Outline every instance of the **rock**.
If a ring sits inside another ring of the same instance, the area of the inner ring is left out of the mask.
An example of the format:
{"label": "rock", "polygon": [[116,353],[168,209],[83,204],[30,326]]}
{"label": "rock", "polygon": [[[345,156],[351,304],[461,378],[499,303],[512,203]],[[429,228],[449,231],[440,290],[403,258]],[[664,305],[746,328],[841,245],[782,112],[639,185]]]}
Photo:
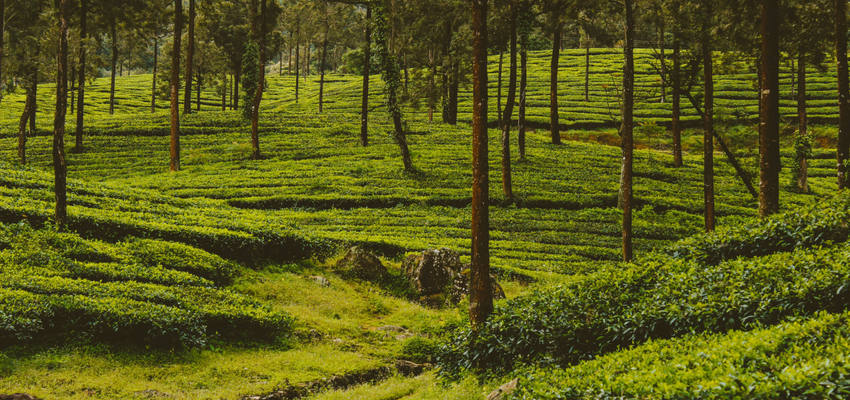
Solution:
{"label": "rock", "polygon": [[20,393],[14,393],[16,394],[6,395],[0,394],[0,400],[40,400],[40,399],[34,396],[26,394]]}
{"label": "rock", "polygon": [[430,364],[418,364],[410,361],[404,360],[397,360],[395,364],[397,371],[402,375],[408,377],[417,376],[422,374],[426,370],[432,367]]}
{"label": "rock", "polygon": [[[456,276],[452,283],[452,286],[449,292],[449,299],[452,303],[456,304],[466,297],[470,294],[469,286],[470,276],[470,270],[468,266],[460,273]],[[492,294],[494,299],[505,299],[505,294],[503,288],[498,283],[495,277],[491,274]]]}
{"label": "rock", "polygon": [[504,384],[494,391],[488,395],[487,400],[501,400],[506,398],[510,394],[516,390],[518,385],[518,378]]}
{"label": "rock", "polygon": [[146,390],[134,392],[134,394],[141,397],[150,398],[155,398],[172,397],[172,396],[166,393],[164,393],[154,389],[148,389]]}
{"label": "rock", "polygon": [[377,328],[377,330],[382,331],[394,332],[399,333],[406,333],[408,330],[402,327],[398,326],[390,325],[385,325],[387,326],[382,326]]}
{"label": "rock", "polygon": [[318,284],[323,287],[328,287],[331,285],[329,280],[321,276],[311,276],[310,279],[311,279]]}
{"label": "rock", "polygon": [[419,254],[409,256],[402,264],[403,272],[419,295],[424,296],[428,296],[444,292],[449,285],[462,270],[462,265],[458,254],[451,250],[443,248],[427,250]]}
{"label": "rock", "polygon": [[335,268],[337,272],[345,276],[373,282],[383,280],[387,274],[387,269],[375,255],[359,247],[355,246],[350,248],[346,253],[343,258],[338,261]]}

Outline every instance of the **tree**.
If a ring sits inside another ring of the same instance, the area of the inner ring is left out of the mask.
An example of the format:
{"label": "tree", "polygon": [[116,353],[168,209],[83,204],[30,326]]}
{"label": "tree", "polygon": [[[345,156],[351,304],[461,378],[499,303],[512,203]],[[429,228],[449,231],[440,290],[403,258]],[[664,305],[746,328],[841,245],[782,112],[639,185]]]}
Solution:
{"label": "tree", "polygon": [[54,118],[53,141],[54,189],[56,202],[55,213],[55,223],[61,231],[67,225],[67,205],[66,182],[67,167],[65,158],[64,141],[67,100],[68,60],[68,25],[69,9],[68,0],[58,0],[59,25],[59,33],[57,61],[56,105]]}
{"label": "tree", "polygon": [[319,105],[318,103],[319,113],[323,112],[325,77],[325,73],[327,60],[328,42],[328,36],[330,28],[328,5],[326,1],[321,2],[324,16],[322,23],[323,27],[322,50],[322,54],[319,67],[320,71]]}
{"label": "tree", "polygon": [[242,98],[242,115],[247,120],[252,121],[253,115],[253,103],[259,79],[259,70],[260,66],[259,57],[259,47],[256,42],[251,38],[245,48],[245,52],[242,59],[241,66],[242,70],[241,74],[241,84],[243,89]]}
{"label": "tree", "polygon": [[701,42],[703,57],[704,87],[704,114],[703,118],[704,130],[703,140],[704,148],[704,169],[703,173],[704,183],[704,213],[705,229],[709,232],[715,229],[714,171],[714,140],[713,136],[714,128],[714,99],[712,43],[713,38],[711,34],[713,14],[712,7],[713,0],[702,0],[703,20]]}
{"label": "tree", "polygon": [[368,145],[368,126],[369,104],[369,87],[371,70],[372,18],[372,8],[367,4],[364,27],[364,43],[363,80],[362,93],[361,116],[361,131],[360,135],[361,145],[365,147]]}
{"label": "tree", "polygon": [[562,3],[558,1],[553,1],[550,7],[549,14],[550,23],[552,30],[552,51],[550,69],[550,128],[552,144],[561,145],[559,115],[558,88],[558,77],[560,65],[560,53],[564,24],[562,19],[564,11]]}
{"label": "tree", "polygon": [[838,185],[839,189],[850,187],[850,176],[848,172],[850,156],[850,78],[848,78],[847,45],[847,15],[847,0],[834,0],[835,49],[837,61],[837,72],[839,99],[839,116],[837,157]]}
{"label": "tree", "polygon": [[487,42],[487,0],[472,0],[473,68],[473,132],[472,139],[473,163],[472,216],[471,233],[472,237],[470,299],[470,318],[474,330],[485,322],[493,310],[493,302],[490,277],[489,248],[489,187],[488,138],[487,125],[488,111]]}
{"label": "tree", "polygon": [[402,116],[398,98],[398,91],[400,86],[399,67],[398,63],[394,55],[390,52],[388,40],[389,31],[386,14],[387,4],[379,3],[375,8],[375,40],[377,45],[378,55],[382,66],[383,78],[387,94],[388,110],[391,116],[393,123],[393,137],[400,149],[405,172],[413,172],[415,171],[413,166],[402,121]]}
{"label": "tree", "polygon": [[[265,19],[267,5],[266,0],[251,0],[252,32],[255,39],[257,40],[259,49],[258,53],[257,78],[256,87],[252,104],[252,112],[251,116],[252,124],[252,159],[258,159],[261,157],[259,145],[258,129],[259,117],[259,110],[263,94],[265,81],[266,41],[267,24]],[[256,10],[259,2],[260,10]]]}
{"label": "tree", "polygon": [[779,109],[779,24],[779,0],[761,0],[760,4],[761,18],[760,28],[761,42],[761,57],[760,80],[761,84],[760,101],[760,132],[759,136],[760,162],[759,213],[763,217],[779,212],[779,184],[780,158],[779,129],[780,116]]}
{"label": "tree", "polygon": [[170,171],[180,171],[179,108],[179,95],[180,75],[179,71],[180,67],[180,55],[182,31],[182,0],[174,0],[174,29],[172,53],[170,88],[171,114],[170,153],[171,158],[170,163]]}
{"label": "tree", "polygon": [[525,160],[526,156],[526,131],[527,127],[526,122],[527,94],[528,76],[527,71],[529,38],[532,28],[532,23],[534,16],[531,11],[531,5],[526,1],[521,1],[519,5],[518,28],[520,55],[521,73],[519,91],[518,132],[518,148],[520,160]]}
{"label": "tree", "polygon": [[6,17],[5,10],[6,6],[5,4],[5,0],[0,0],[0,101],[2,101],[4,93],[3,67],[4,56],[5,34],[5,21]]}
{"label": "tree", "polygon": [[194,67],[193,63],[195,54],[195,47],[196,43],[195,32],[196,19],[195,0],[189,0],[189,11],[187,45],[186,54],[186,69],[185,78],[186,82],[184,86],[184,114],[191,114],[192,81],[194,74]]}
{"label": "tree", "polygon": [[633,195],[632,191],[633,169],[633,153],[634,149],[633,136],[634,123],[633,119],[634,97],[634,58],[633,53],[635,28],[633,4],[633,0],[625,0],[625,26],[624,55],[625,59],[623,73],[623,97],[621,134],[622,142],[622,169],[621,190],[623,201],[622,244],[623,258],[624,262],[630,262],[633,257],[632,228],[632,211]]}
{"label": "tree", "polygon": [[78,70],[77,97],[78,95],[76,114],[75,146],[72,151],[78,153],[83,152],[83,143],[85,96],[86,81],[87,53],[87,43],[88,33],[87,29],[88,9],[88,0],[80,0],[80,30],[79,39],[80,37],[78,60],[79,65]]}
{"label": "tree", "polygon": [[510,61],[509,84],[506,104],[501,125],[502,131],[501,143],[502,147],[502,184],[505,197],[508,202],[513,202],[513,195],[511,177],[510,136],[513,114],[514,105],[516,100],[517,72],[517,26],[518,12],[517,5],[512,2],[509,5],[509,19]]}

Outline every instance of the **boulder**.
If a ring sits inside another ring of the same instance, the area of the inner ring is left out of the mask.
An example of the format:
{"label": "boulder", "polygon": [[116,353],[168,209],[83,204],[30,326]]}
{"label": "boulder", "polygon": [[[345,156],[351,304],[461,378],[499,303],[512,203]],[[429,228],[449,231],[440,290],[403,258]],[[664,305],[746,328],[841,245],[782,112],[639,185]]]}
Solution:
{"label": "boulder", "polygon": [[31,395],[20,393],[14,393],[16,394],[11,394],[7,395],[3,394],[0,394],[0,400],[38,400],[40,399],[36,397]]}
{"label": "boulder", "polygon": [[347,277],[356,278],[372,282],[379,281],[385,278],[387,274],[387,269],[375,255],[359,247],[350,247],[343,258],[338,261],[335,268],[337,272]]}
{"label": "boulder", "polygon": [[[452,283],[452,287],[449,291],[449,299],[451,302],[456,304],[464,298],[469,296],[470,292],[469,285],[470,287],[470,268],[468,265],[463,271],[456,276]],[[506,297],[503,289],[499,284],[494,276],[490,275],[492,286],[492,294],[494,299],[503,299]]]}
{"label": "boulder", "polygon": [[518,385],[518,378],[504,384],[494,391],[487,396],[487,400],[502,400],[506,398],[517,389]]}
{"label": "boulder", "polygon": [[408,256],[402,264],[402,269],[414,290],[421,296],[429,296],[445,292],[445,291],[462,269],[462,265],[458,254],[450,249],[443,248],[427,250],[421,253]]}

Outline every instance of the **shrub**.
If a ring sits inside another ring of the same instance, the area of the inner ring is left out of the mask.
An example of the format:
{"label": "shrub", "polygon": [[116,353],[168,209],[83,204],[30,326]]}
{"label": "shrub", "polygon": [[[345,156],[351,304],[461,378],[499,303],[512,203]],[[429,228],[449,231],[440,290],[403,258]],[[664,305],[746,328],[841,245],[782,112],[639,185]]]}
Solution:
{"label": "shrub", "polygon": [[231,283],[235,273],[236,265],[217,256],[204,251],[184,244],[157,240],[143,239],[131,239],[124,244],[128,252],[143,265],[149,267],[165,267],[169,269],[187,272],[210,280],[221,285]]}

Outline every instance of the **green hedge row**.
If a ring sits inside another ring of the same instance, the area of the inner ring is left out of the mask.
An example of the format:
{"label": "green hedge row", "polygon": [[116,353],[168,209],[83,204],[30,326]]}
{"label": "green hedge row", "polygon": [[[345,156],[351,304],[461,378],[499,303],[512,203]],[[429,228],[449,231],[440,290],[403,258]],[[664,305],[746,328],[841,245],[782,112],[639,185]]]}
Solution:
{"label": "green hedge row", "polygon": [[850,398],[850,313],[836,314],[818,314],[815,318],[747,332],[736,331],[723,335],[698,335],[669,340],[658,340],[624,351],[604,356],[566,369],[536,368],[519,373],[519,390],[509,398],[535,400],[562,399],[612,400],[635,399],[719,400],[734,399],[768,400],[779,399],[830,399],[841,400]]}
{"label": "green hedge row", "polygon": [[[499,306],[476,334],[466,327],[457,328],[448,335],[439,357],[445,373],[456,374],[469,369],[495,372],[509,370],[519,362],[548,360],[561,364],[570,364],[652,339],[679,336],[693,332],[715,332],[775,323],[792,316],[807,315],[819,310],[841,311],[850,301],[850,244],[845,243],[831,247],[801,248],[789,253],[780,253],[753,258],[741,258],[715,264],[701,264],[692,260],[655,254],[627,267],[616,267],[594,274],[574,285],[544,290],[514,299]],[[812,211],[812,221],[819,221],[816,214],[828,219],[833,216],[832,209]]]}

